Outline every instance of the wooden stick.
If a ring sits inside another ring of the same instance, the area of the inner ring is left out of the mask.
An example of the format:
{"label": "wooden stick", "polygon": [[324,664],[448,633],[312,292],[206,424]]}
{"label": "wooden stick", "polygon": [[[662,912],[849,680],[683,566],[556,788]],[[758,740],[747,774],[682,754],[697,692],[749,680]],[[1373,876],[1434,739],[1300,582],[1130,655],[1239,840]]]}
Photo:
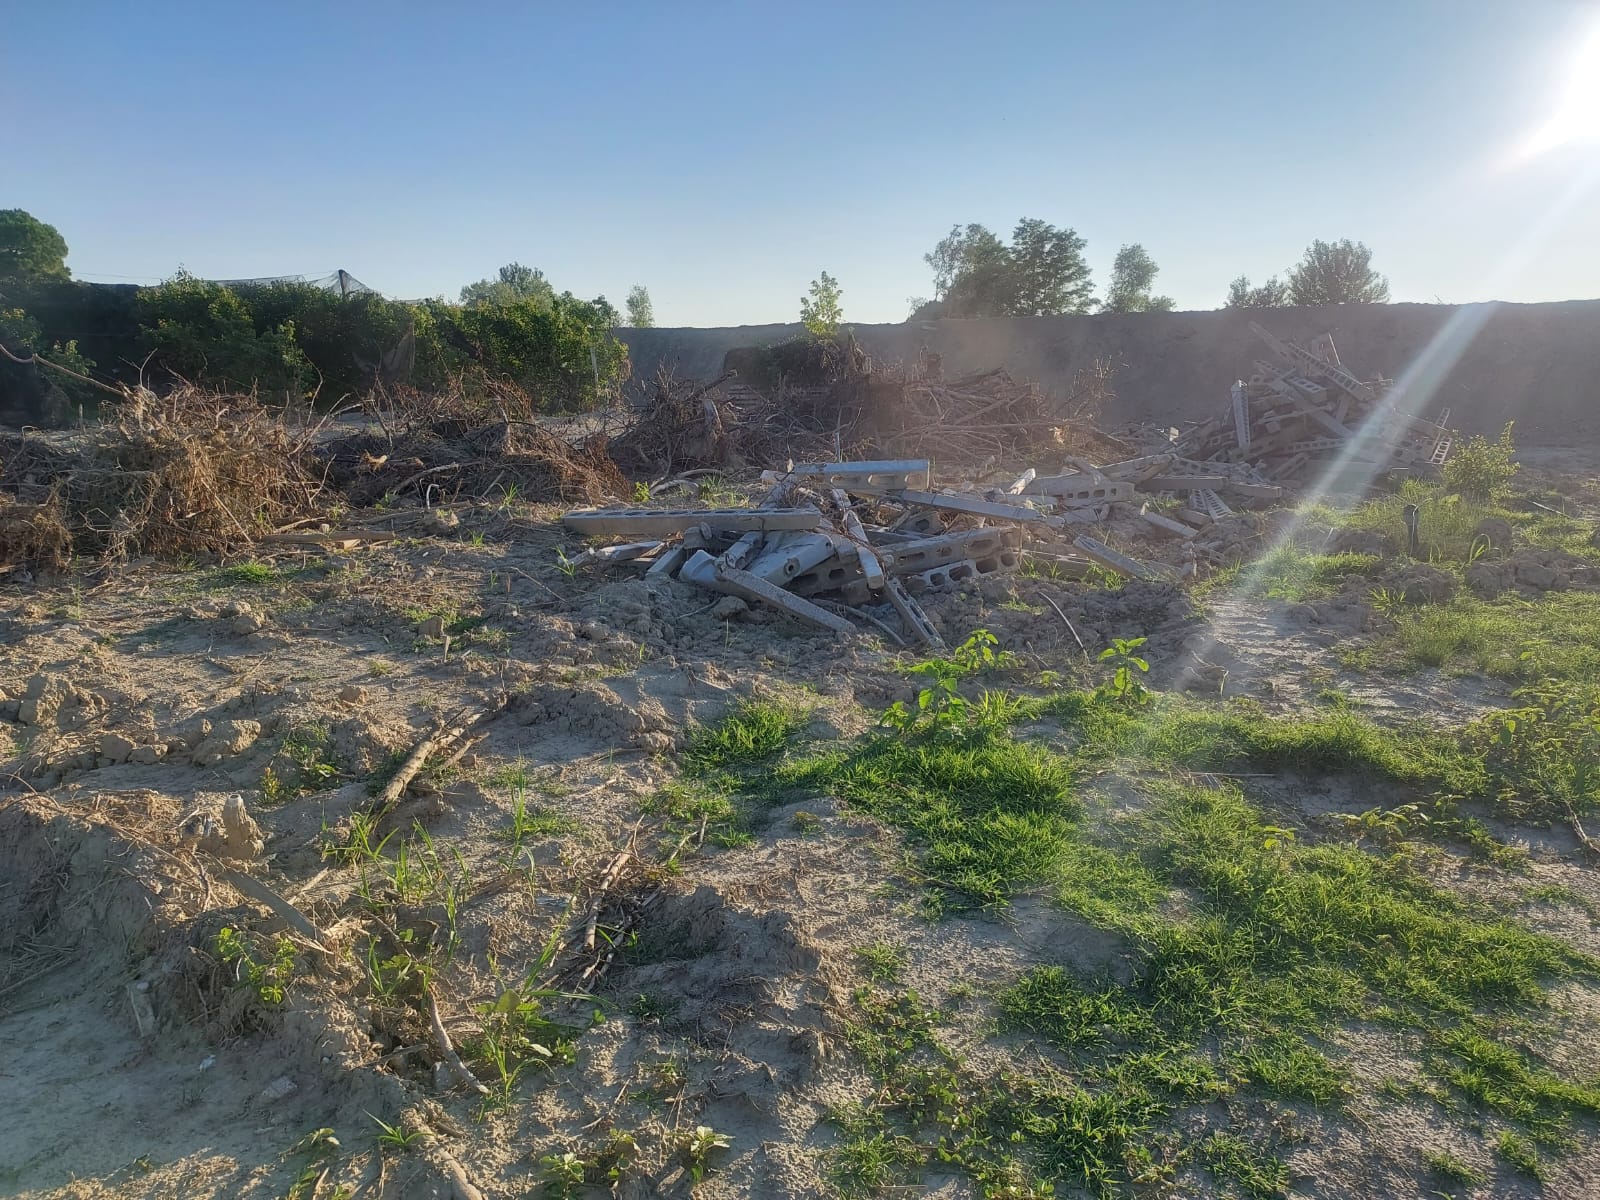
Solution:
{"label": "wooden stick", "polygon": [[600,880],[596,892],[591,901],[586,919],[583,943],[586,950],[594,950],[597,934],[598,918],[603,907],[607,891],[615,882],[622,869],[633,855],[631,841],[630,845],[617,854]]}
{"label": "wooden stick", "polygon": [[432,987],[426,991],[430,1024],[436,1048],[460,1083],[481,1095],[488,1096],[491,1090],[475,1077],[455,1050],[445,1029]]}
{"label": "wooden stick", "polygon": [[396,804],[412,781],[421,772],[434,750],[450,748],[478,725],[503,711],[503,701],[500,705],[481,710],[477,714],[447,730],[433,732],[421,739],[374,800],[373,810],[381,812]]}
{"label": "wooden stick", "polygon": [[327,947],[326,935],[286,899],[264,884],[245,873],[226,866],[219,861],[216,866],[223,879],[241,893],[265,905],[323,954],[331,957],[332,953]]}

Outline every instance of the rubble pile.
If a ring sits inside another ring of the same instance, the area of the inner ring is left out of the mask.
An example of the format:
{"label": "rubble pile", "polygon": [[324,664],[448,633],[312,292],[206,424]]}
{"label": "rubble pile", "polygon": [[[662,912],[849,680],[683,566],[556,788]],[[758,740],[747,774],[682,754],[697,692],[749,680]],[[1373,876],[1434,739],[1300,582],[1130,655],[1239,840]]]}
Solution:
{"label": "rubble pile", "polygon": [[[754,603],[770,605],[805,623],[840,633],[852,632],[851,615],[913,642],[938,646],[939,636],[920,607],[917,597],[955,589],[979,577],[1018,570],[1028,554],[1047,562],[1052,573],[1082,576],[1096,569],[1139,580],[1172,580],[1197,573],[1199,560],[1220,558],[1234,534],[1211,546],[1201,531],[1234,516],[1222,492],[1238,503],[1277,499],[1283,489],[1251,479],[1248,466],[1205,469],[1165,451],[1099,467],[1069,455],[1067,472],[1042,476],[1031,468],[1004,485],[933,489],[928,459],[798,464],[762,474],[770,489],[758,506],[746,508],[605,508],[570,511],[562,520],[574,532],[615,543],[587,550],[574,561],[632,566],[655,578],[673,578],[731,598],[730,611]],[[1102,541],[1114,532],[1119,543],[1153,538],[1179,545],[1175,563],[1137,558]],[[1180,508],[1170,494],[1186,490],[1197,508]],[[1167,494],[1169,514],[1157,510],[1151,494]]]}
{"label": "rubble pile", "polygon": [[1222,463],[1254,463],[1268,481],[1287,483],[1304,482],[1347,467],[1367,479],[1381,469],[1443,465],[1453,449],[1454,437],[1442,422],[1436,423],[1398,410],[1391,380],[1363,381],[1342,365],[1330,334],[1321,336],[1308,348],[1278,338],[1258,324],[1250,325],[1276,361],[1258,360],[1251,379],[1233,384],[1230,407],[1226,412],[1184,433],[1175,447],[1190,459]]}
{"label": "rubble pile", "polygon": [[936,457],[940,462],[992,466],[1051,452],[1074,449],[1104,457],[1128,456],[1133,448],[1097,429],[1091,419],[1105,397],[1109,368],[1101,363],[1078,377],[1068,396],[1051,397],[1035,383],[1016,380],[1000,368],[945,381],[939,361],[930,355],[913,367],[878,365],[851,344],[793,376],[778,374],[763,359],[729,355],[736,365],[711,382],[696,386],[659,374],[642,406],[612,439],[609,452],[623,470],[663,478],[689,470],[734,470],[787,459]]}

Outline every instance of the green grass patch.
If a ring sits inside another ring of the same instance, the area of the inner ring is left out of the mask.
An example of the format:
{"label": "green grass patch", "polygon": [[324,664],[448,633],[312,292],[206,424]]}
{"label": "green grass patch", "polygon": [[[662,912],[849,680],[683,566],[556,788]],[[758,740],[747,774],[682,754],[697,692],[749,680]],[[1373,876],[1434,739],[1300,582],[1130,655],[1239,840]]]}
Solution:
{"label": "green grass patch", "polygon": [[765,701],[747,701],[738,705],[718,722],[697,728],[690,736],[683,757],[684,764],[693,773],[702,775],[716,771],[737,771],[769,761],[784,750],[809,721],[809,713],[788,705]]}
{"label": "green grass patch", "polygon": [[248,560],[219,568],[213,573],[212,582],[215,587],[263,587],[279,581],[284,577],[276,566],[270,563]]}
{"label": "green grass patch", "polygon": [[959,907],[979,907],[1005,902],[1017,889],[1048,879],[1065,855],[1080,808],[1070,792],[1072,776],[1067,759],[1050,749],[1013,739],[1003,728],[985,724],[960,735],[937,730],[903,736],[874,735],[852,746],[843,755],[829,755],[791,765],[775,773],[774,782],[791,791],[828,791],[857,809],[906,831],[919,851],[920,865],[945,900]]}
{"label": "green grass patch", "polygon": [[1377,555],[1353,553],[1322,554],[1310,551],[1291,542],[1274,545],[1265,555],[1246,566],[1220,573],[1211,580],[1208,591],[1226,587],[1246,595],[1296,602],[1329,597],[1337,593],[1348,576],[1372,576],[1383,563]]}
{"label": "green grass patch", "polygon": [[1463,593],[1447,604],[1426,606],[1399,614],[1389,638],[1401,667],[1405,669],[1441,668],[1512,680],[1551,678],[1588,682],[1600,677],[1600,594],[1584,592],[1550,593],[1536,601],[1509,596],[1488,601]]}

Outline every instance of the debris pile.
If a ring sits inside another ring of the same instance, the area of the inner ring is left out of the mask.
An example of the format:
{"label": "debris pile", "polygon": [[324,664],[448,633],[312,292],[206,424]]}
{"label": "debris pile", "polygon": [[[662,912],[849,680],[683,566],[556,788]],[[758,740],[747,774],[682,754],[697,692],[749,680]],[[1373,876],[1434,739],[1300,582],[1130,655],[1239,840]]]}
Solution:
{"label": "debris pile", "polygon": [[609,452],[624,471],[663,479],[688,470],[734,470],[785,459],[936,457],[942,462],[992,466],[1053,451],[1075,450],[1107,457],[1131,454],[1132,448],[1095,428],[1091,420],[1106,396],[1109,368],[1101,363],[1079,376],[1067,397],[1050,397],[1035,383],[1015,380],[1002,368],[945,381],[935,360],[909,370],[900,366],[881,367],[856,351],[832,356],[797,384],[781,373],[771,381],[761,362],[743,364],[753,375],[746,380],[735,367],[709,383],[693,387],[662,372],[643,406],[612,440]]}
{"label": "debris pile", "polygon": [[[1053,573],[1082,576],[1097,568],[1128,578],[1159,581],[1197,572],[1199,559],[1221,557],[1198,537],[1203,528],[1233,514],[1219,492],[1248,500],[1278,498],[1283,489],[1244,478],[1250,469],[1231,466],[1196,475],[1197,466],[1167,451],[1100,467],[1068,456],[1069,473],[1041,476],[1032,468],[1005,485],[933,490],[928,459],[797,464],[762,475],[771,490],[751,508],[621,508],[576,510],[564,515],[566,528],[592,539],[613,539],[615,544],[588,549],[570,562],[642,567],[650,578],[672,578],[730,597],[729,612],[757,603],[770,605],[809,625],[841,633],[854,631],[848,615],[913,642],[938,646],[939,636],[918,603],[918,596],[952,590],[983,576],[1015,571],[1030,554],[1048,562]],[[1144,560],[1114,549],[1090,530],[1128,542],[1153,538],[1182,545],[1175,563]],[[1176,516],[1157,511],[1148,494],[1187,491],[1195,508],[1170,507]]]}
{"label": "debris pile", "polygon": [[326,465],[328,482],[356,506],[418,498],[426,503],[472,498],[515,497],[534,502],[591,503],[623,493],[627,484],[609,454],[606,436],[598,433],[577,446],[532,421],[493,419],[477,423],[450,418],[389,435],[366,429],[320,443],[315,453]]}
{"label": "debris pile", "polygon": [[1275,362],[1258,360],[1251,379],[1233,384],[1229,411],[1186,432],[1177,443],[1178,451],[1191,459],[1223,463],[1253,463],[1273,482],[1302,482],[1325,475],[1331,463],[1369,479],[1378,471],[1395,467],[1442,466],[1453,449],[1454,437],[1442,422],[1436,423],[1399,411],[1389,380],[1363,381],[1342,365],[1330,334],[1321,336],[1308,348],[1278,338],[1254,322],[1250,327],[1270,350]]}
{"label": "debris pile", "polygon": [[317,430],[283,410],[273,410],[251,395],[212,394],[186,387],[159,397],[143,389],[132,391],[112,409],[110,418],[81,435],[55,436],[26,433],[6,437],[1,447],[0,564],[28,562],[65,567],[72,553],[110,558],[144,555],[171,557],[230,549],[283,522],[318,513],[322,482],[305,452]]}

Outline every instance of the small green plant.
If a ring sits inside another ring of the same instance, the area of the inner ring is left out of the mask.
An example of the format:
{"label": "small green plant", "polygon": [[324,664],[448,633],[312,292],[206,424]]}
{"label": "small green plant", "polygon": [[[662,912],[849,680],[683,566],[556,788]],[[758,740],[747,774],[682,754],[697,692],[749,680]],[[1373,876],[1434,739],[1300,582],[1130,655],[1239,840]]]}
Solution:
{"label": "small green plant", "polygon": [[281,937],[271,944],[270,956],[258,959],[246,934],[230,926],[223,926],[215,937],[215,947],[218,957],[234,971],[236,983],[251,990],[262,1004],[272,1006],[282,1005],[287,995],[287,988],[294,971],[294,947],[287,937]]}
{"label": "small green plant", "polygon": [[539,1159],[545,1196],[566,1200],[579,1194],[584,1185],[588,1167],[584,1159],[574,1152],[568,1151],[559,1154],[546,1154]]}
{"label": "small green plant", "polygon": [[579,566],[578,562],[568,557],[563,547],[557,547],[556,552],[556,567],[569,579],[573,578]]}
{"label": "small green plant", "polygon": [[825,271],[811,283],[808,296],[801,299],[801,322],[812,337],[820,339],[831,339],[837,336],[843,317],[842,306],[840,302],[842,291],[836,279]]}
{"label": "small green plant", "polygon": [[1426,1153],[1424,1160],[1429,1171],[1437,1177],[1462,1185],[1475,1186],[1487,1182],[1487,1176],[1447,1150]]}
{"label": "small green plant", "polygon": [[244,561],[221,569],[218,573],[218,580],[225,584],[245,586],[262,586],[274,582],[280,578],[279,572],[272,564],[254,561]]}
{"label": "small green plant", "polygon": [[1127,706],[1137,706],[1148,702],[1150,694],[1140,675],[1149,671],[1149,662],[1135,653],[1148,639],[1139,637],[1131,639],[1113,639],[1113,643],[1098,656],[1098,661],[1110,668],[1111,676],[1096,690],[1096,695]]}
{"label": "small green plant", "polygon": [[699,1125],[690,1133],[679,1135],[679,1151],[684,1164],[693,1182],[699,1182],[709,1169],[712,1155],[717,1151],[730,1148],[732,1143],[729,1137],[705,1125]]}
{"label": "small green plant", "polygon": [[635,503],[639,505],[645,505],[649,503],[651,499],[651,490],[649,484],[643,480],[635,483],[633,491],[633,498]]}
{"label": "small green plant", "polygon": [[793,829],[803,835],[808,835],[818,832],[822,826],[822,818],[816,814],[805,810],[800,810],[793,814],[790,822]]}
{"label": "small green plant", "polygon": [[[338,1153],[341,1146],[331,1127],[322,1127],[309,1133],[295,1144],[289,1153],[309,1155],[309,1160],[286,1192],[285,1200],[314,1200],[328,1169],[328,1160]],[[349,1194],[347,1189],[340,1188],[335,1190],[335,1195],[342,1191],[347,1198]]]}
{"label": "small green plant", "polygon": [[1518,468],[1513,458],[1515,447],[1513,439],[1514,422],[1508,422],[1498,440],[1492,442],[1480,435],[1472,438],[1457,448],[1443,467],[1442,474],[1445,486],[1470,499],[1486,501],[1503,494]]}
{"label": "small green plant", "polygon": [[[960,728],[973,716],[968,701],[960,694],[958,686],[962,679],[984,670],[1009,668],[1016,658],[1008,651],[997,651],[998,639],[986,628],[974,630],[948,657],[935,657],[913,665],[909,672],[925,684],[919,689],[914,712],[902,701],[896,701],[880,717],[880,724],[906,733],[922,725],[938,733],[948,733]],[[984,717],[993,717],[993,701],[986,696]]]}
{"label": "small green plant", "polygon": [[633,1134],[614,1129],[596,1151],[588,1165],[588,1178],[597,1183],[615,1183],[625,1175],[637,1154],[637,1142]]}
{"label": "small green plant", "polygon": [[1497,1137],[1494,1148],[1496,1155],[1517,1170],[1535,1180],[1544,1181],[1543,1166],[1534,1143],[1529,1139],[1510,1129],[1503,1129]]}
{"label": "small green plant", "polygon": [[408,1151],[415,1148],[427,1139],[427,1133],[420,1128],[408,1130],[402,1125],[388,1123],[368,1112],[368,1116],[379,1126],[378,1142],[380,1147]]}
{"label": "small green plant", "polygon": [[909,955],[904,947],[879,942],[857,947],[854,952],[866,969],[872,982],[897,983],[902,979],[909,964]]}
{"label": "small green plant", "polygon": [[285,802],[293,794],[269,764],[263,771],[260,786],[260,798],[263,806],[274,807]]}

